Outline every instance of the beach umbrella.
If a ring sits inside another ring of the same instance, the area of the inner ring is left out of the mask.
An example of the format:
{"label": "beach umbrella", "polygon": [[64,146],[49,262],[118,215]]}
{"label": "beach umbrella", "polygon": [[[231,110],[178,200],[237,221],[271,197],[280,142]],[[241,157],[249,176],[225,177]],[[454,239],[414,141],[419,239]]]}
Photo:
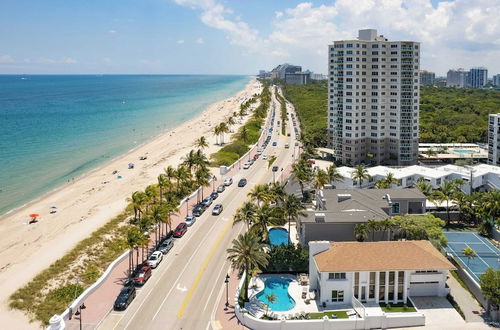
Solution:
{"label": "beach umbrella", "polygon": [[29,217],[34,218],[38,217],[40,215],[38,214],[32,213],[34,214],[30,214]]}
{"label": "beach umbrella", "polygon": [[52,206],[49,208],[53,209],[57,209],[57,207],[56,206]]}

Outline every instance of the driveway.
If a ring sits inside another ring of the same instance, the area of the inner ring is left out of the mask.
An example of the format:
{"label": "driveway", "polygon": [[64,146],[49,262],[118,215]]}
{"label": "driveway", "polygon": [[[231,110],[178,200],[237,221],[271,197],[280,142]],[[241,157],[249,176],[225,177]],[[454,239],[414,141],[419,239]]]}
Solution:
{"label": "driveway", "polygon": [[[425,324],[425,329],[440,330],[471,329],[469,330],[491,329],[486,324],[473,322],[466,323],[460,315],[448,301],[445,297],[411,297],[414,303],[416,308],[425,315],[426,319]],[[406,329],[423,329],[423,327],[415,327],[413,328],[403,328]]]}

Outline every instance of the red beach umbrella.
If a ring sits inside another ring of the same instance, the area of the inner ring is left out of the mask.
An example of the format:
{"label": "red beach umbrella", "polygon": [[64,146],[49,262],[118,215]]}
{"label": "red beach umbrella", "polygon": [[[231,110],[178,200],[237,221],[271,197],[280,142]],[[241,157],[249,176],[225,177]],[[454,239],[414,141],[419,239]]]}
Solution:
{"label": "red beach umbrella", "polygon": [[29,217],[34,218],[38,217],[40,215],[38,214],[32,213],[34,214],[30,214]]}

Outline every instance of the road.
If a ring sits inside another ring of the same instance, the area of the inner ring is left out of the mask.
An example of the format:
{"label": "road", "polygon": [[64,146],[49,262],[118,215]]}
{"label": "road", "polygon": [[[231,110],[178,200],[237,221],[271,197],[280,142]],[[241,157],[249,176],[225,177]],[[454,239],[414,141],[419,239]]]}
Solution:
{"label": "road", "polygon": [[[158,268],[154,270],[153,275],[143,288],[139,289],[136,298],[125,312],[112,311],[101,323],[98,329],[209,329],[224,283],[224,279],[231,265],[226,259],[227,255],[226,250],[234,239],[244,230],[244,223],[232,224],[232,216],[247,198],[248,192],[257,184],[273,182],[273,175],[267,161],[260,158],[247,170],[241,170],[233,178],[233,184],[222,193],[214,203],[222,203],[225,209],[219,216],[211,216],[211,207],[203,214],[181,239],[177,239],[173,248],[166,256]],[[275,109],[275,118],[272,139],[262,154],[275,155],[277,158],[273,166],[278,165],[280,169],[276,176],[276,180],[285,179],[280,177],[281,169],[293,162],[294,145],[295,141],[291,120],[286,121],[291,137],[281,135],[277,121],[281,121],[279,104],[273,96],[272,103]],[[246,177],[249,183],[243,188],[237,187],[238,179]],[[273,141],[279,142],[276,147],[271,146]],[[286,142],[290,145],[290,149],[285,149]]]}

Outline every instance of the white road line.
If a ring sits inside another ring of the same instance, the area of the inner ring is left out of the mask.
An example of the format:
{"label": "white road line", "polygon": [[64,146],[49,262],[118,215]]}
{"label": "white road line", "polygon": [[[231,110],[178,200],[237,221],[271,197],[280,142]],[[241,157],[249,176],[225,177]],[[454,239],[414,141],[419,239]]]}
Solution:
{"label": "white road line", "polygon": [[479,237],[476,233],[473,233],[482,243],[483,244],[487,246],[490,250],[497,254],[500,252],[498,251],[496,251],[492,249],[489,245],[490,244],[488,244],[481,239],[483,238]]}
{"label": "white road line", "polygon": [[[206,300],[206,303],[203,309],[203,313],[205,311],[207,307],[213,292],[215,290],[216,286],[215,282],[209,295]],[[217,276],[216,275],[216,280],[218,280],[222,272],[226,267],[226,261],[221,268]],[[218,282],[218,281],[216,282],[217,284]]]}

